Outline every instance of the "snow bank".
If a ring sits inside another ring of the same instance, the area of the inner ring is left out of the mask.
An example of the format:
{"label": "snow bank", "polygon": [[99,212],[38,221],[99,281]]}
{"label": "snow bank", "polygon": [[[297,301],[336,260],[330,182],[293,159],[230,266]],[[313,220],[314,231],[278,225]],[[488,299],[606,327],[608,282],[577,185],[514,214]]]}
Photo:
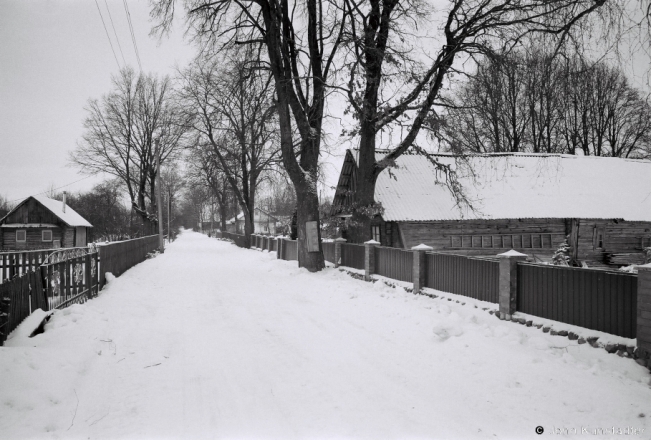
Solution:
{"label": "snow bank", "polygon": [[535,439],[538,425],[548,433],[558,429],[634,428],[645,432],[638,437],[648,439],[651,395],[649,371],[634,362],[533,328],[498,320],[469,299],[445,294],[430,299],[381,282],[367,283],[331,267],[315,274],[271,254],[249,251],[186,230],[160,257],[145,261],[109,283],[99,298],[53,313],[45,332],[24,343],[0,348],[0,432],[4,438],[357,438]]}

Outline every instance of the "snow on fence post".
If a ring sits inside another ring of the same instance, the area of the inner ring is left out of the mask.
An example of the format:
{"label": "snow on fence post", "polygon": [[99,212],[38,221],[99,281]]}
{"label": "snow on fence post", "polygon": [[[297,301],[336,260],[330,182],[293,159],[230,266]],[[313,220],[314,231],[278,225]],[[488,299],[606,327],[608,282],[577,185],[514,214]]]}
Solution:
{"label": "snow on fence post", "polygon": [[647,367],[651,370],[651,281],[651,263],[644,265],[638,266],[637,295],[637,326],[636,331],[637,345],[639,353],[639,357],[642,361],[643,365]]}
{"label": "snow on fence post", "polygon": [[515,313],[517,304],[517,262],[526,260],[526,255],[513,250],[497,255],[499,259],[499,303],[500,319],[511,320],[512,315]]}
{"label": "snow on fence post", "polygon": [[339,267],[341,263],[342,251],[342,244],[347,242],[347,240],[341,237],[334,239],[335,247],[335,258],[334,256],[335,262],[335,267]]}
{"label": "snow on fence post", "polygon": [[374,240],[370,240],[364,243],[365,247],[365,258],[364,262],[365,268],[365,274],[364,278],[367,282],[371,279],[371,275],[375,273],[375,253],[376,247],[381,244]]}
{"label": "snow on fence post", "polygon": [[426,257],[425,253],[433,250],[433,248],[424,244],[420,244],[411,248],[413,255],[412,275],[413,289],[413,293],[416,294],[420,293],[425,284],[425,278],[427,269],[426,266]]}

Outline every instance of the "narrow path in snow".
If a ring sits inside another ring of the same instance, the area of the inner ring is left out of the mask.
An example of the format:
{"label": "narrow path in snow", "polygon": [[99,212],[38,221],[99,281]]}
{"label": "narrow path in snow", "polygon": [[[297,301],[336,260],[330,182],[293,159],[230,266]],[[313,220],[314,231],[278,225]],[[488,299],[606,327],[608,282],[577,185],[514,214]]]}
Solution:
{"label": "narrow path in snow", "polygon": [[[164,254],[143,263],[111,282],[98,299],[56,313],[42,335],[0,349],[0,438],[519,438],[539,438],[534,429],[541,425],[548,433],[557,428],[580,436],[583,429],[645,429],[637,438],[649,438],[651,415],[649,373],[634,362],[523,326],[501,322],[469,303],[464,306],[443,300],[420,297],[377,283],[364,283],[332,268],[313,275],[296,267],[296,263],[275,260],[275,254],[243,249],[187,231]],[[598,438],[622,437],[616,433]]]}

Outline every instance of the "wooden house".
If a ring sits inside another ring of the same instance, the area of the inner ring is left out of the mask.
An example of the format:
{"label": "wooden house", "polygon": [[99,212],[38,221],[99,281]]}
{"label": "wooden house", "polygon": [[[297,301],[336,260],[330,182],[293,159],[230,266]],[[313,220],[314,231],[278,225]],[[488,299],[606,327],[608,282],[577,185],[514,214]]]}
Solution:
{"label": "wooden house", "polygon": [[20,203],[0,220],[0,249],[7,250],[28,250],[79,247],[85,247],[91,235],[92,225],[71,208],[64,203],[41,195],[29,197]]}
{"label": "wooden house", "polygon": [[[275,235],[277,227],[280,223],[278,219],[260,208],[254,208],[254,233],[259,234],[268,234]],[[244,215],[241,211],[240,214],[226,222],[227,232],[240,234],[244,234]]]}
{"label": "wooden house", "polygon": [[[651,246],[651,161],[564,155],[541,155],[516,153],[457,156],[449,154],[432,154],[428,156],[413,153],[400,156],[393,167],[384,170],[378,177],[374,200],[382,204],[384,212],[372,220],[371,236],[383,245],[407,249],[422,243],[433,247],[435,251],[467,255],[494,255],[514,248],[536,260],[547,261],[563,241],[567,239],[575,263],[585,262],[590,266],[620,265],[642,262],[643,248]],[[348,150],[342,169],[333,203],[333,213],[341,212],[354,201],[357,169],[355,151]],[[471,206],[461,203],[453,195],[447,175],[433,164],[437,161],[452,168]],[[387,153],[379,150],[378,159]]]}

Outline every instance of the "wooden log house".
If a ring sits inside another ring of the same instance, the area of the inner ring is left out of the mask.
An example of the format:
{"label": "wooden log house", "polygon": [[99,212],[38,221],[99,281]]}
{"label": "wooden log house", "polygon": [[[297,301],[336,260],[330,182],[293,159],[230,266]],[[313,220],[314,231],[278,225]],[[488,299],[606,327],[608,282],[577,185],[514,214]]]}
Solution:
{"label": "wooden log house", "polygon": [[29,197],[20,203],[4,217],[0,221],[0,250],[16,251],[29,250],[80,247],[86,246],[91,237],[92,225],[80,215],[63,202],[40,195]]}
{"label": "wooden log house", "polygon": [[[450,154],[432,154],[427,156],[411,153],[399,157],[394,166],[383,171],[378,178],[374,200],[382,204],[384,212],[372,220],[371,236],[385,246],[407,249],[422,243],[433,247],[436,251],[456,254],[493,256],[510,249],[515,249],[530,256],[533,261],[548,261],[563,241],[567,238],[575,264],[585,263],[592,267],[619,266],[643,261],[643,248],[651,246],[651,161],[547,154],[542,155],[517,153],[458,156]],[[347,218],[346,209],[355,199],[356,177],[356,150],[347,150],[333,203],[333,213]],[[451,192],[445,173],[434,165],[435,160],[453,168],[471,206],[459,204]],[[379,151],[376,157],[381,158],[387,151]]]}

